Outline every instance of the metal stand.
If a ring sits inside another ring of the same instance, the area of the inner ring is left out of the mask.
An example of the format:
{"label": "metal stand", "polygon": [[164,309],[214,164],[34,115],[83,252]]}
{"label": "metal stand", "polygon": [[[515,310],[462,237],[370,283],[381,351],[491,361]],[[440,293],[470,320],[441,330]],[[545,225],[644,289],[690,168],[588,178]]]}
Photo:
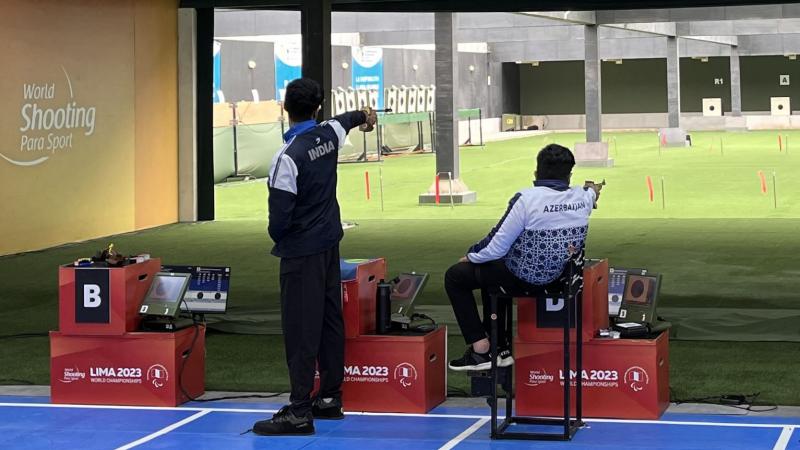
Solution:
{"label": "metal stand", "polygon": [[[581,336],[582,316],[581,298],[577,295],[576,316],[576,367],[575,418],[570,417],[571,398],[570,394],[571,383],[570,322],[573,312],[573,302],[576,298],[572,289],[573,270],[571,262],[566,285],[561,293],[566,301],[563,328],[563,353],[564,357],[563,370],[564,377],[563,402],[563,417],[555,418],[538,418],[513,416],[512,411],[513,385],[513,377],[510,370],[503,370],[497,367],[497,356],[498,345],[497,308],[498,296],[522,297],[535,296],[530,292],[496,292],[490,293],[491,322],[490,351],[492,358],[491,374],[492,378],[491,395],[489,401],[491,409],[491,439],[539,440],[566,441],[571,440],[582,424],[582,340]],[[520,425],[545,425],[562,427],[562,431],[546,433],[542,432],[531,432],[509,431],[510,426],[515,424]],[[513,302],[506,302],[506,340],[512,347]],[[498,425],[498,398],[497,387],[498,383],[503,384],[505,392],[505,419]]]}
{"label": "metal stand", "polygon": [[[234,174],[226,178],[226,182],[241,181],[250,179],[253,175],[249,174],[241,174],[239,171],[238,148],[238,126],[240,123],[236,103],[229,103],[232,110],[232,119],[230,123],[232,127],[234,166]],[[283,122],[281,122],[282,126]]]}
{"label": "metal stand", "polygon": [[417,121],[417,133],[418,143],[414,151],[424,151],[424,140],[423,125],[421,121]]}
{"label": "metal stand", "polygon": [[[478,108],[479,130],[479,136],[480,142],[478,146],[485,147],[483,139],[482,120],[482,112],[481,108]],[[467,116],[468,124],[468,137],[466,141],[463,145],[470,145],[470,146],[474,145],[472,141],[471,124],[471,115]]]}

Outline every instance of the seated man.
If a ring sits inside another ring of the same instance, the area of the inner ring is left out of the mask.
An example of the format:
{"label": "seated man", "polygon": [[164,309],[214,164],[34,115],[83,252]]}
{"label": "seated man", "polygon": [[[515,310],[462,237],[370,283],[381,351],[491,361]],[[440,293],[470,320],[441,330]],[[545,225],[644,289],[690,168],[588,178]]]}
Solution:
{"label": "seated man", "polygon": [[[531,285],[544,287],[559,278],[571,254],[583,248],[588,229],[588,219],[596,203],[602,186],[588,181],[584,187],[570,187],[569,183],[575,160],[569,149],[552,143],[542,149],[537,157],[534,186],[516,193],[511,199],[505,213],[498,223],[484,239],[471,247],[466,256],[448,270],[445,276],[445,288],[468,347],[463,357],[450,361],[449,368],[456,371],[486,370],[491,367],[490,343],[487,337],[490,329],[488,291],[500,287],[510,290],[529,289]],[[513,364],[508,342],[500,341],[498,345],[497,366],[504,367]],[[473,291],[481,288],[483,305],[483,323],[479,317]],[[499,336],[504,336],[504,319],[501,315],[498,319]]]}

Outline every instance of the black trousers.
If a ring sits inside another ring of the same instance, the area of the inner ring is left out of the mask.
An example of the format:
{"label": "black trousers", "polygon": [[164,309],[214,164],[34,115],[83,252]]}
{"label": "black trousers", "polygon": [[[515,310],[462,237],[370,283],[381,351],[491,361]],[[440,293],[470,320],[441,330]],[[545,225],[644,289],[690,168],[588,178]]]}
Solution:
{"label": "black trousers", "polygon": [[[530,289],[531,285],[521,280],[511,273],[502,261],[493,261],[483,264],[476,264],[469,262],[460,262],[450,267],[445,275],[445,288],[464,338],[468,345],[488,337],[490,332],[490,303],[489,292],[496,292],[501,286],[507,291],[514,291],[524,289]],[[509,297],[499,297],[498,302],[498,336],[505,337],[505,303],[513,300]],[[483,321],[480,317],[472,291],[477,289],[481,289],[483,309]],[[501,341],[497,345],[502,346],[510,343]]]}
{"label": "black trousers", "polygon": [[322,398],[340,398],[344,372],[344,324],[342,314],[339,250],[338,246],[322,253],[303,257],[281,259],[280,271],[282,324],[286,356],[291,384],[290,409],[297,415],[304,415],[310,412],[313,402],[311,398],[317,366],[320,374],[320,388],[318,396]]}

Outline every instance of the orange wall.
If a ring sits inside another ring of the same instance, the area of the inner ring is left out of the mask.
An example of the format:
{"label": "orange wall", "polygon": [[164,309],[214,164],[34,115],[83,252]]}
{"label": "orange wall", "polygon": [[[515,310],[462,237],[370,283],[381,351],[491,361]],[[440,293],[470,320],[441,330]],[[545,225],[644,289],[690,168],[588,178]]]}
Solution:
{"label": "orange wall", "polygon": [[[174,222],[177,218],[177,1],[141,0],[38,0],[6,0],[0,20],[0,40],[5,48],[3,73],[0,83],[0,169],[0,254],[9,254]],[[51,142],[64,142],[63,149],[53,150]]]}
{"label": "orange wall", "polygon": [[135,4],[135,125],[135,162],[135,229],[141,229],[177,221],[178,205],[178,146],[177,135],[178,125],[177,96],[177,0],[137,0]]}

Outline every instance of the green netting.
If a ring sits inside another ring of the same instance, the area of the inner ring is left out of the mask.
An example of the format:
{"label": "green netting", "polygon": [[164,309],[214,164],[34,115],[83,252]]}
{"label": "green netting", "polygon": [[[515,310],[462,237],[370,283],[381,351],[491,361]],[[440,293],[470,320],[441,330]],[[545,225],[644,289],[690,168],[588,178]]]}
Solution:
{"label": "green netting", "polygon": [[261,178],[267,177],[273,157],[283,144],[282,132],[280,123],[268,123],[252,125],[238,125],[237,130],[237,139],[239,174],[245,174]]}
{"label": "green netting", "polygon": [[233,140],[233,127],[213,128],[214,183],[218,183],[223,181],[234,173]]}
{"label": "green netting", "polygon": [[419,144],[419,138],[418,123],[422,123],[423,148],[431,149],[431,114],[427,112],[420,112],[418,113],[394,114],[386,114],[379,116],[379,124],[382,125],[383,135],[383,145],[393,150],[409,150],[416,149]]}
{"label": "green netting", "polygon": [[462,109],[458,111],[458,115],[460,120],[473,119],[479,119],[481,116],[481,108],[472,108],[470,109]]}
{"label": "green netting", "polygon": [[373,160],[377,159],[378,151],[378,146],[375,132],[366,133],[353,129],[348,135],[344,146],[339,153],[339,161],[344,162],[349,162],[363,160],[365,155],[364,149],[366,144],[366,160]]}
{"label": "green netting", "polygon": [[380,125],[401,124],[421,122],[426,122],[430,121],[430,113],[426,112],[418,112],[416,113],[396,113],[379,115],[378,122]]}
{"label": "green netting", "polygon": [[[249,175],[260,178],[267,176],[274,155],[283,144],[281,123],[271,123],[248,125],[239,125],[236,129],[238,162],[240,175]],[[215,183],[218,183],[235,174],[233,127],[228,127],[214,128],[214,161]],[[364,153],[364,133],[354,130],[348,136],[345,146],[340,152],[339,161],[355,161],[360,159]],[[375,133],[366,133],[366,140],[367,156],[370,161],[376,159],[378,146]]]}

